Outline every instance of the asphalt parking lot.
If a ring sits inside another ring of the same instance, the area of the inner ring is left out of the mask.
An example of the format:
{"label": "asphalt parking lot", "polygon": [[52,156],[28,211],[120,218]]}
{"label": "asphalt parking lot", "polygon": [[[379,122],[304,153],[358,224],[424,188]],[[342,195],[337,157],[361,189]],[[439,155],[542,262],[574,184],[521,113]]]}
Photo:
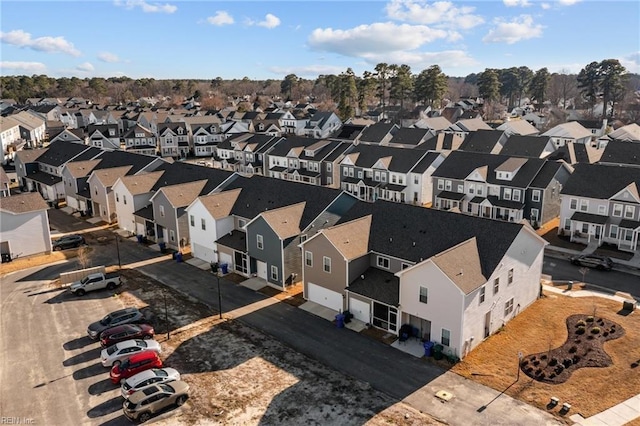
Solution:
{"label": "asphalt parking lot", "polygon": [[4,276],[0,288],[1,311],[0,374],[0,413],[4,423],[47,425],[124,425],[131,424],[122,414],[122,399],[118,386],[111,384],[108,375],[109,370],[101,365],[99,358],[101,349],[99,343],[91,340],[86,333],[88,323],[100,319],[104,314],[123,307],[123,303],[109,291],[101,291],[92,293],[83,298],[74,297],[63,290],[54,288],[45,281],[33,279],[37,268]]}

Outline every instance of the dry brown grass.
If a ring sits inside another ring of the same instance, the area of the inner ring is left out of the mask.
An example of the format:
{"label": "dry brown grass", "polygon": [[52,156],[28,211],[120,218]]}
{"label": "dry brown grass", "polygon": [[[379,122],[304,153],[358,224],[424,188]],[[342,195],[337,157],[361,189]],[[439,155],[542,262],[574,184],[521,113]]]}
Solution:
{"label": "dry brown grass", "polygon": [[[461,362],[452,368],[456,373],[500,391],[506,390],[508,395],[545,410],[551,396],[555,396],[572,405],[571,413],[579,413],[586,417],[592,416],[637,394],[640,390],[640,367],[636,367],[640,360],[640,312],[636,311],[626,316],[618,314],[622,307],[620,302],[595,297],[576,298],[549,293],[545,298],[539,300],[506,325],[503,330],[487,339],[481,346],[473,351]],[[582,313],[592,315],[596,315],[612,320],[625,328],[625,335],[621,338],[604,343],[604,348],[614,363],[607,368],[582,368],[575,371],[567,382],[560,384],[548,384],[533,380],[521,373],[519,382],[512,385],[515,380],[518,367],[517,353],[521,351],[525,355],[546,351],[561,346],[567,338],[566,318],[570,315]],[[552,412],[558,414],[557,406]]]}
{"label": "dry brown grass", "polygon": [[0,264],[0,275],[6,274],[33,267],[40,266],[56,262],[75,258],[78,254],[79,249],[68,249],[68,250],[52,252],[48,254],[43,254],[20,258],[15,259],[10,262]]}

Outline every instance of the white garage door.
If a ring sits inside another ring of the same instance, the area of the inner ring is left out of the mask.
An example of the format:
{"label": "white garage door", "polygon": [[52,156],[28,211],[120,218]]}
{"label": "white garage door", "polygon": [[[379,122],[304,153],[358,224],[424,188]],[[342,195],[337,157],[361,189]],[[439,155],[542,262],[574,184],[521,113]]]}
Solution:
{"label": "white garage door", "polygon": [[267,272],[267,266],[266,262],[263,262],[258,260],[257,263],[257,277],[266,280],[268,279]]}
{"label": "white garage door", "polygon": [[343,308],[343,299],[341,294],[337,292],[333,291],[312,283],[309,283],[307,289],[308,287],[308,294],[307,298],[308,300],[337,311],[341,311]]}
{"label": "white garage door", "polygon": [[370,304],[350,297],[349,302],[349,310],[351,314],[353,314],[354,318],[359,320],[365,323],[370,323]]}
{"label": "white garage door", "polygon": [[227,270],[230,273],[233,268],[233,264],[232,257],[231,255],[226,253],[221,252],[219,253],[220,265],[221,265],[225,263],[228,265]]}
{"label": "white garage door", "polygon": [[76,198],[72,197],[68,196],[70,197],[67,197],[67,205],[72,208],[77,210],[79,207],[78,201]]}
{"label": "white garage door", "polygon": [[205,261],[209,263],[216,261],[216,255],[214,252],[213,248],[209,247],[196,243],[192,243],[192,253],[194,257]]}

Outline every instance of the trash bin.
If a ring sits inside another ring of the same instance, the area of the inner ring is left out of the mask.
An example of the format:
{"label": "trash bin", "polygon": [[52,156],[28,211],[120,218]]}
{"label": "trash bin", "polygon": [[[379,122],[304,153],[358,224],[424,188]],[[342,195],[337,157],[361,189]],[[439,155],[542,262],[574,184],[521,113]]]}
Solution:
{"label": "trash bin", "polygon": [[423,344],[423,345],[425,352],[424,356],[427,357],[431,357],[432,355],[432,351],[434,344],[434,342],[429,341],[425,341]]}
{"label": "trash bin", "polygon": [[175,255],[175,258],[178,263],[182,262],[183,260],[183,254],[181,252],[177,252]]}
{"label": "trash bin", "polygon": [[137,241],[138,243],[142,243],[143,241],[143,236],[142,234],[138,234],[137,236],[136,234]]}
{"label": "trash bin", "polygon": [[158,243],[158,245],[160,249],[161,253],[166,253],[166,243],[162,242]]}
{"label": "trash bin", "polygon": [[3,263],[7,263],[12,261],[12,259],[10,253],[2,253],[1,256],[1,262]]}
{"label": "trash bin", "polygon": [[439,344],[435,344],[433,348],[433,355],[434,359],[439,360],[443,359],[443,346]]}
{"label": "trash bin", "polygon": [[221,263],[220,266],[223,275],[228,273],[228,264],[226,263]]}
{"label": "trash bin", "polygon": [[335,316],[336,323],[336,327],[339,328],[344,328],[344,321],[345,317],[344,314],[340,313]]}
{"label": "trash bin", "polygon": [[172,259],[175,260],[177,259],[177,252],[173,252],[172,255]]}

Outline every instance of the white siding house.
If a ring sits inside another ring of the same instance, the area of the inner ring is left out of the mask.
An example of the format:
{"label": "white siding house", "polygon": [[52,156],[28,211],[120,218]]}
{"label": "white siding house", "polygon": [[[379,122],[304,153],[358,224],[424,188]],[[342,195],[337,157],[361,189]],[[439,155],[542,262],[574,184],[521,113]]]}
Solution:
{"label": "white siding house", "polygon": [[3,255],[8,255],[12,258],[22,257],[51,251],[52,247],[47,210],[48,206],[39,193],[31,192],[0,198],[0,250]]}

